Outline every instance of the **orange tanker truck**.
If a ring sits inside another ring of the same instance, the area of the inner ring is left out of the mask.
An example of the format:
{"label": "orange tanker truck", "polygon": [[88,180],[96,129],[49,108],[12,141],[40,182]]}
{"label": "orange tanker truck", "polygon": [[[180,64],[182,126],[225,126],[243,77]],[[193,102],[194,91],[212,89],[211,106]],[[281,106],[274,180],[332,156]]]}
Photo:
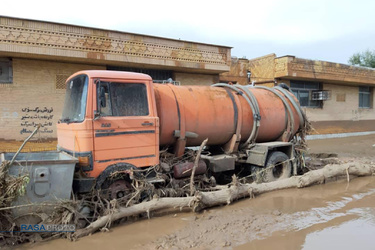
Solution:
{"label": "orange tanker truck", "polygon": [[[131,181],[135,173],[156,186],[181,185],[186,184],[192,173],[193,161],[185,160],[183,156],[190,147],[198,146],[208,137],[208,142],[195,171],[196,179],[214,186],[216,182],[225,183],[232,174],[253,174],[263,169],[262,181],[267,182],[282,178],[286,178],[298,172],[299,163],[295,159],[295,144],[298,139],[296,134],[304,128],[306,120],[297,100],[286,86],[272,88],[221,84],[209,86],[178,86],[171,84],[155,84],[149,75],[137,73],[93,70],[77,72],[66,81],[66,94],[62,118],[57,125],[58,141],[58,149],[78,159],[75,169],[73,187],[75,193],[86,193],[94,188],[106,190],[110,198],[120,198],[131,191]],[[159,155],[166,152],[181,160],[165,162]],[[113,178],[114,173],[122,173],[121,177]]]}

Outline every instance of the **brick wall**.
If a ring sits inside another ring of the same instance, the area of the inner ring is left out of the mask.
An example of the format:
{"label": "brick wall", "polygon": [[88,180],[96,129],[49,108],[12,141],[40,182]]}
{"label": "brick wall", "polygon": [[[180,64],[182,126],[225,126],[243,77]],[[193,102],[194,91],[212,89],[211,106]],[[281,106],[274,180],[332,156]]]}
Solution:
{"label": "brick wall", "polygon": [[[40,131],[35,138],[47,139],[56,138],[56,123],[61,117],[65,91],[64,89],[56,89],[56,81],[63,82],[65,78],[80,70],[91,69],[106,69],[102,67],[90,65],[75,64],[46,61],[21,59],[13,58],[13,83],[9,84],[0,84],[0,140],[23,140],[27,137],[37,124],[42,124]],[[61,84],[57,87],[61,88]]]}
{"label": "brick wall", "polygon": [[290,86],[290,80],[286,79],[276,79],[277,84],[285,83],[286,85]]}
{"label": "brick wall", "polygon": [[276,55],[274,54],[270,54],[265,56],[249,60],[249,69],[251,73],[250,81],[253,82],[266,81],[270,80],[274,80],[275,76],[275,59]]}
{"label": "brick wall", "polygon": [[196,74],[185,73],[175,73],[175,79],[181,83],[181,85],[211,85],[218,82],[219,80],[219,76],[217,75]]}
{"label": "brick wall", "polygon": [[249,84],[248,81],[247,72],[249,68],[249,60],[245,59],[232,58],[231,66],[229,72],[221,73],[220,76],[220,82],[230,82],[245,85]]}

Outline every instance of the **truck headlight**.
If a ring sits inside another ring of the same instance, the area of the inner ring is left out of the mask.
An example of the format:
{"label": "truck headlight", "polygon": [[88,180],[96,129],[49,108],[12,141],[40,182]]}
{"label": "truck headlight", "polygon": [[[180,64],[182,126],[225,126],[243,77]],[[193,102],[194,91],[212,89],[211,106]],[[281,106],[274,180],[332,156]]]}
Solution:
{"label": "truck headlight", "polygon": [[82,166],[86,166],[86,167],[90,165],[90,157],[88,156],[80,156],[82,157],[78,157],[78,165]]}

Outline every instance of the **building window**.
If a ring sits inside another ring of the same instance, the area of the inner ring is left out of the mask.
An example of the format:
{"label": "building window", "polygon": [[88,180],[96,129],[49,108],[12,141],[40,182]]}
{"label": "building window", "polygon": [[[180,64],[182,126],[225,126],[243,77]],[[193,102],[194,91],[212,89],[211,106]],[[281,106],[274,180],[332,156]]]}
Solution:
{"label": "building window", "polygon": [[322,101],[320,100],[314,100],[313,96],[313,92],[321,90],[321,84],[318,82],[298,81],[291,81],[290,84],[292,93],[296,96],[299,101],[300,105],[303,107],[307,107],[318,108],[322,107]]}
{"label": "building window", "polygon": [[12,83],[13,81],[12,63],[11,59],[5,58],[0,58],[0,83]]}
{"label": "building window", "polygon": [[359,108],[371,108],[372,96],[372,89],[371,87],[361,86],[359,88]]}

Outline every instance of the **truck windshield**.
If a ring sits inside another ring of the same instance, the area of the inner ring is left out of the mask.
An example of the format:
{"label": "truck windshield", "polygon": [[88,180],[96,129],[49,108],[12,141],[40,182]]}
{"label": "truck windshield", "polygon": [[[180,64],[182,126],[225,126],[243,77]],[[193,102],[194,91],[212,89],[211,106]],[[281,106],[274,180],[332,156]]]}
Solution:
{"label": "truck windshield", "polygon": [[72,79],[67,82],[66,92],[65,96],[64,107],[62,115],[60,122],[64,123],[81,122],[84,120],[86,109],[87,94],[88,84],[88,77],[85,75],[78,75]]}

